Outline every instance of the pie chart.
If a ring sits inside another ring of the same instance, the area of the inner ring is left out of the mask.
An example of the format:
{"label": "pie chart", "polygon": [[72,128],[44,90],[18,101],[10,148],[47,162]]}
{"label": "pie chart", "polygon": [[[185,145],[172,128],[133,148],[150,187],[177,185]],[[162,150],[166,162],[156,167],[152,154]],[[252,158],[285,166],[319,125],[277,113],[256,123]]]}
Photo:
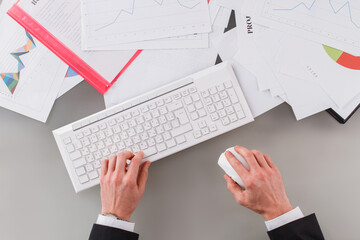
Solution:
{"label": "pie chart", "polygon": [[360,70],[360,56],[355,56],[342,51],[325,45],[323,45],[324,48],[326,52],[335,62],[344,67],[349,69],[356,70]]}

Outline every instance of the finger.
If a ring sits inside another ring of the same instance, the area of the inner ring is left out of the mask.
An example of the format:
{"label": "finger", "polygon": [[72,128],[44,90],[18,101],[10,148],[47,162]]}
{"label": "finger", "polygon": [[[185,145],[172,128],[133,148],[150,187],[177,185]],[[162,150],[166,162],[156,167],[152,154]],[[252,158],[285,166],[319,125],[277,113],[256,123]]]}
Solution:
{"label": "finger", "polygon": [[141,191],[144,191],[145,189],[146,184],[148,177],[148,170],[152,162],[148,161],[142,164],[138,178],[138,186]]}
{"label": "finger", "polygon": [[232,167],[240,177],[240,178],[244,179],[249,173],[249,172],[245,167],[231,152],[227,151],[226,153],[225,151],[225,155],[228,161]]}
{"label": "finger", "polygon": [[111,156],[109,160],[108,173],[111,173],[115,171],[116,162],[117,158],[114,154],[113,156]]}
{"label": "finger", "polygon": [[106,159],[102,161],[101,168],[101,178],[102,178],[106,175],[108,170],[109,161],[110,160]]}
{"label": "finger", "polygon": [[125,151],[118,154],[118,155],[116,167],[116,171],[120,173],[126,173],[127,161],[128,160],[133,158],[134,156],[134,154],[129,151]]}
{"label": "finger", "polygon": [[252,152],[245,148],[240,146],[236,146],[235,149],[235,151],[241,155],[245,160],[248,163],[250,170],[255,170],[260,167],[258,163],[255,158],[255,157]]}
{"label": "finger", "polygon": [[261,167],[265,168],[269,167],[265,159],[263,154],[259,151],[257,150],[253,150],[250,152],[252,152],[256,160]]}
{"label": "finger", "polygon": [[265,153],[264,158],[270,168],[272,168],[277,169],[277,168],[268,154],[266,154]]}
{"label": "finger", "polygon": [[225,173],[224,177],[227,183],[227,187],[230,192],[239,204],[240,202],[241,204],[243,197],[243,191],[240,187],[231,177],[226,174]]}
{"label": "finger", "polygon": [[130,165],[128,169],[128,173],[134,177],[137,178],[139,170],[140,165],[142,161],[144,154],[142,151],[139,151],[132,159]]}

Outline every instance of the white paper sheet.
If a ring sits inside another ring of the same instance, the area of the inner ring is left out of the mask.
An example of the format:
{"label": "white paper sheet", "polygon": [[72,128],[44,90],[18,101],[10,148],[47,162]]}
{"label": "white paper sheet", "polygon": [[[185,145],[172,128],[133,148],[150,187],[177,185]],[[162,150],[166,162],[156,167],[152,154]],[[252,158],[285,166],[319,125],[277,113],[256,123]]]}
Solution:
{"label": "white paper sheet", "polygon": [[83,39],[84,49],[91,49],[95,47],[149,40],[181,36],[197,33],[209,33],[211,30],[211,22],[207,0],[131,0],[117,1],[119,0],[109,0],[105,2],[101,0],[81,0],[82,15]]}
{"label": "white paper sheet", "polygon": [[76,86],[83,81],[83,78],[81,76],[77,75],[77,76],[70,77],[66,77],[64,80],[59,92],[57,98],[59,98]]}
{"label": "white paper sheet", "polygon": [[81,14],[80,1],[68,0],[44,0],[38,1],[36,5],[32,5],[33,0],[23,0],[18,3],[19,6],[29,14],[51,33],[60,41],[69,48],[92,68],[105,78],[108,82],[112,82],[114,79],[136,52],[135,50],[127,51],[99,51],[95,52],[87,51],[82,51],[81,46]]}
{"label": "white paper sheet", "polygon": [[[67,67],[64,63],[39,42],[26,33],[26,31],[5,13],[16,0],[3,0],[0,9],[0,16],[2,16],[0,24],[0,32],[5,33],[0,35],[0,72],[2,75],[0,78],[0,106],[42,122],[46,122],[52,107],[63,82]],[[12,75],[18,82],[12,80],[3,76],[12,72]],[[10,53],[18,52],[21,57],[18,58]],[[5,82],[10,83],[8,87]]]}
{"label": "white paper sheet", "polygon": [[105,98],[105,103],[107,108],[124,101],[140,95],[187,76],[212,66],[216,63],[217,52],[211,47],[208,49],[184,50],[159,50],[155,51],[149,50],[145,50],[129,68],[109,90],[104,96]]}
{"label": "white paper sheet", "polygon": [[308,80],[309,81],[322,87],[331,99],[336,103],[339,108],[343,108],[360,93],[360,71],[344,67],[333,60],[327,53],[322,45],[311,41],[307,41],[293,37],[288,37],[283,39],[281,52],[279,54],[278,61],[282,63],[281,72],[285,74]]}
{"label": "white paper sheet", "polygon": [[237,11],[240,11],[243,5],[246,0],[212,0],[215,4],[230,9]]}
{"label": "white paper sheet", "polygon": [[261,24],[283,31],[287,33],[295,34],[303,38],[340,49],[353,54],[360,55],[360,1],[315,0],[300,1],[298,0],[258,0],[256,1],[247,1],[256,5],[256,21]]}

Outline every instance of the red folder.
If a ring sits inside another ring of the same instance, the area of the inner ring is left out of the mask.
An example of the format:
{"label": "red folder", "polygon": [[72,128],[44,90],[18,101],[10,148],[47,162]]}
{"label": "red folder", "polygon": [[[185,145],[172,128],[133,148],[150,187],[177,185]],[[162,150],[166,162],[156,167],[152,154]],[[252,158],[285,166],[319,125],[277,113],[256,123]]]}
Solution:
{"label": "red folder", "polygon": [[138,50],[121,70],[112,82],[110,83],[66,46],[40,24],[32,17],[17,5],[20,0],[18,0],[16,4],[6,13],[10,16],[23,27],[32,35],[49,49],[80,75],[101,93],[105,94],[106,92],[116,81],[124,72],[138,56],[142,50]]}

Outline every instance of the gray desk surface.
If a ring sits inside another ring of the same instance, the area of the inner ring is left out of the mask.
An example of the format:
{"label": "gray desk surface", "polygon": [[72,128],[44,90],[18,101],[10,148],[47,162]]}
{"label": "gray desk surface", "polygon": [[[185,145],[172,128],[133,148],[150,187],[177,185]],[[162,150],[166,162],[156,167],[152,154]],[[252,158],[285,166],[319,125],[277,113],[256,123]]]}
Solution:
{"label": "gray desk surface", "polygon": [[[360,206],[359,173],[360,165],[359,152],[360,114],[358,113],[344,126],[340,125],[325,112],[299,122],[295,120],[290,108],[285,104],[257,118],[253,123],[154,163],[151,167],[146,192],[132,219],[136,224],[135,230],[141,234],[141,239],[154,240],[164,240],[205,239],[209,240],[230,239],[258,240],[267,239],[265,226],[261,217],[238,205],[227,191],[222,171],[217,165],[218,156],[227,147],[239,144],[269,153],[282,172],[289,198],[294,206],[300,205],[305,214],[316,212],[326,238],[347,240],[358,239],[360,235],[359,220]],[[100,210],[99,186],[79,194],[75,194],[54,140],[51,131],[57,128],[103,109],[104,105],[102,96],[86,83],[82,83],[57,101],[46,125],[1,108],[0,149],[0,238],[8,240],[26,239],[31,240],[76,240],[87,239],[91,228]]]}

